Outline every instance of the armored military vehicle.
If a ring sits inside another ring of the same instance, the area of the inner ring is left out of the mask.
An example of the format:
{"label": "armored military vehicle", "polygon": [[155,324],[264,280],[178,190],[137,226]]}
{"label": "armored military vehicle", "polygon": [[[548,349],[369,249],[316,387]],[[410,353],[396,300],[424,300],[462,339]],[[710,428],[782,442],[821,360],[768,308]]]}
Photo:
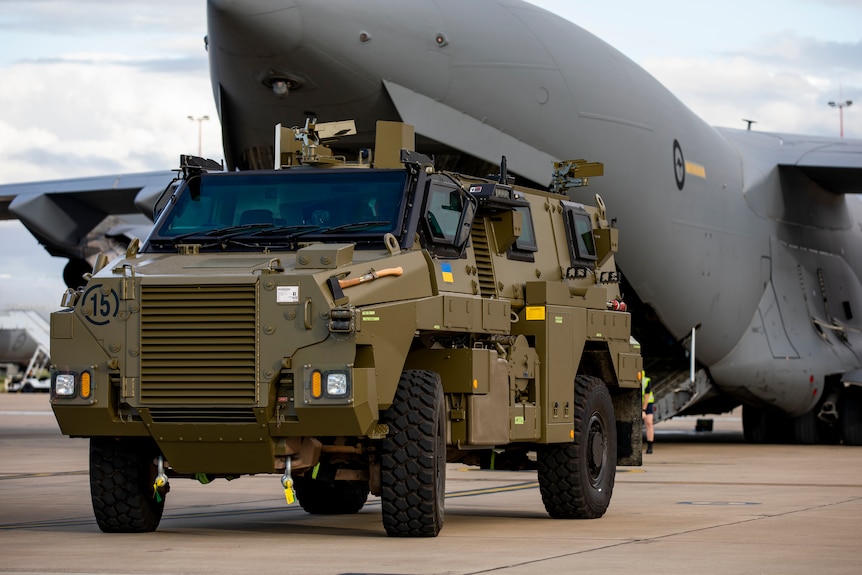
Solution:
{"label": "armored military vehicle", "polygon": [[597,208],[569,201],[564,191],[601,173],[601,165],[578,161],[557,164],[551,193],[514,186],[503,160],[499,176],[485,178],[435,171],[432,160],[414,150],[412,126],[381,121],[374,150],[363,150],[353,162],[333,155],[326,138],[350,136],[353,123],[308,124],[298,129],[277,128],[276,170],[225,173],[214,162],[184,155],[178,180],[158,202],[155,227],[143,243],[134,242],[120,260],[100,259],[79,289],[66,291],[62,309],[51,316],[52,407],[64,435],[90,438],[90,485],[96,523],[105,532],[143,532],[157,529],[172,478],[192,478],[203,483],[250,474],[278,474],[287,500],[314,514],[356,513],[371,494],[380,496],[384,529],[391,536],[436,536],[443,525],[446,463],[459,462],[497,468],[536,468],[547,513],[556,518],[598,518],[610,503],[617,464],[640,465],[640,356],[620,294],[614,259],[618,238],[599,197]]}

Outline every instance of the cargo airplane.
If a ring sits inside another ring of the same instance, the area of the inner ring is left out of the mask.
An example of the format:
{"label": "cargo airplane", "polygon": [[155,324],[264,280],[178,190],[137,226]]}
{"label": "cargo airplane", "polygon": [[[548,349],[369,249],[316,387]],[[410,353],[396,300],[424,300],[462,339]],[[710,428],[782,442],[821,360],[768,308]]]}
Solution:
{"label": "cargo airplane", "polygon": [[[625,280],[625,293],[656,393],[658,420],[684,414],[722,413],[742,404],[744,433],[749,441],[839,442],[862,445],[862,205],[862,141],[717,128],[707,125],[644,70],[609,45],[572,23],[522,0],[326,0],[208,0],[207,50],[228,169],[272,168],[274,125],[303,125],[310,116],[324,121],[354,119],[359,133],[334,144],[345,149],[370,147],[376,120],[399,120],[415,125],[419,150],[432,155],[441,167],[486,175],[506,157],[509,171],[528,184],[549,185],[553,160],[581,158],[605,163],[605,174],[587,189],[600,194],[620,229],[619,266]],[[12,216],[20,218],[54,255],[69,256],[71,282],[104,243],[123,242],[133,231],[103,218],[108,214],[151,210],[155,191],[170,183],[170,172],[65,183],[64,190],[0,186]]]}

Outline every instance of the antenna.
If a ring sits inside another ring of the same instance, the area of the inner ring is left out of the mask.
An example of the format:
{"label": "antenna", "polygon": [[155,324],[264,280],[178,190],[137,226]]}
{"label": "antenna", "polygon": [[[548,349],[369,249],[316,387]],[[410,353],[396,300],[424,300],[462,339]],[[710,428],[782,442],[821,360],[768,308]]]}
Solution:
{"label": "antenna", "polygon": [[747,123],[747,128],[745,128],[749,131],[751,131],[751,125],[757,122],[754,120],[746,119],[742,119],[742,121]]}

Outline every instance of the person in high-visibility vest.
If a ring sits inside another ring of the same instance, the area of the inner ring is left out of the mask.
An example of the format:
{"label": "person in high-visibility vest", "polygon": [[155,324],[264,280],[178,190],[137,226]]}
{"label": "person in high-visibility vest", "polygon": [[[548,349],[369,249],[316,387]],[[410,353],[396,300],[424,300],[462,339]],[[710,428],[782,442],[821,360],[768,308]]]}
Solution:
{"label": "person in high-visibility vest", "polygon": [[645,428],[645,432],[647,445],[646,453],[650,455],[653,451],[654,435],[654,395],[651,389],[650,378],[646,376],[644,371],[640,371],[639,375],[641,379],[642,387],[642,416]]}

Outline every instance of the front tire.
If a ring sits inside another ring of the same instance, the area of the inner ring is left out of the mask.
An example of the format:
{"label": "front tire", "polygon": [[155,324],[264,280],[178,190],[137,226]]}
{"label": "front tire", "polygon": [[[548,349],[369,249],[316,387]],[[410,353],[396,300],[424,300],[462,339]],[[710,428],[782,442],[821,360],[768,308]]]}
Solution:
{"label": "front tire", "polygon": [[617,455],[616,424],[610,393],[600,378],[576,375],[575,384],[574,436],[572,443],[553,444],[539,450],[538,475],[540,490],[545,508],[551,517],[569,519],[591,519],[603,516],[611,500],[615,477]]}
{"label": "front tire", "polygon": [[91,496],[94,513],[99,528],[105,533],[138,533],[155,531],[158,526],[164,509],[164,497],[155,498],[153,486],[157,473],[155,459],[160,454],[152,440],[137,438],[115,438],[93,437],[90,441],[90,480]]}
{"label": "front tire", "polygon": [[446,448],[444,396],[439,376],[431,371],[407,370],[402,373],[393,403],[381,416],[381,421],[389,425],[389,434],[381,444],[381,496],[383,524],[389,536],[404,537],[435,537],[442,527],[444,518]]}

